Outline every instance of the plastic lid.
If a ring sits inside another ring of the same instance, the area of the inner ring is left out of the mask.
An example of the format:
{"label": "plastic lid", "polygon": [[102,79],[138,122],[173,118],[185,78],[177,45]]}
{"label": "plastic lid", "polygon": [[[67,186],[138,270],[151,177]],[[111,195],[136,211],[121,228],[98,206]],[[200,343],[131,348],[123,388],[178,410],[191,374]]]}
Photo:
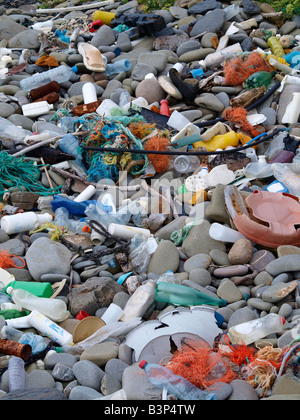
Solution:
{"label": "plastic lid", "polygon": [[139,363],[139,367],[143,369],[147,363],[145,360],[143,360]]}
{"label": "plastic lid", "polygon": [[10,286],[11,287],[9,287],[6,289],[6,293],[11,295],[11,294],[14,289],[14,288]]}
{"label": "plastic lid", "polygon": [[118,284],[122,285],[127,278],[133,273],[131,272],[127,273],[123,274],[125,275],[120,276],[120,277],[117,281]]}
{"label": "plastic lid", "polygon": [[82,227],[82,231],[85,233],[89,233],[91,230],[91,228],[87,225]]}
{"label": "plastic lid", "polygon": [[74,73],[77,73],[78,71],[78,67],[77,66],[73,66],[72,69]]}

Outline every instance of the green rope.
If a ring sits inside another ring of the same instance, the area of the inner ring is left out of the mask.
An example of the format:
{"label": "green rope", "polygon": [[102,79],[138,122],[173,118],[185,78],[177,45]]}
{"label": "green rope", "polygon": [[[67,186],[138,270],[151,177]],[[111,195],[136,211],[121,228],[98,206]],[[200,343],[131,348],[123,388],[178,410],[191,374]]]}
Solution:
{"label": "green rope", "polygon": [[61,188],[59,187],[52,189],[45,188],[39,181],[40,171],[39,165],[37,165],[32,161],[25,161],[24,158],[18,158],[8,154],[7,152],[1,150],[0,155],[0,194],[2,197],[4,193],[18,187],[22,191],[29,191],[44,196],[58,194]]}
{"label": "green rope", "polygon": [[170,238],[173,243],[177,246],[180,246],[187,237],[189,233],[192,228],[196,223],[199,219],[198,217],[193,223],[177,231],[175,231],[171,234]]}

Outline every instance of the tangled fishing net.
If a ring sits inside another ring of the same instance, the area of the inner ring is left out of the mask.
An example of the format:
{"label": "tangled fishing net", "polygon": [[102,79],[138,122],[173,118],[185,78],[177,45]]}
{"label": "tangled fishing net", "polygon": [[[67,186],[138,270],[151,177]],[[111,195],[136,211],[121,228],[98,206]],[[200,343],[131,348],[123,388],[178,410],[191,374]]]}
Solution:
{"label": "tangled fishing net", "polygon": [[198,340],[192,340],[185,338],[180,349],[175,352],[166,366],[168,368],[175,374],[181,376],[199,388],[205,389],[219,382],[229,383],[236,378],[236,373],[231,368],[229,360],[223,357],[219,352],[215,352],[208,344],[206,341],[200,339]]}
{"label": "tangled fishing net", "polygon": [[[8,251],[4,250],[0,250],[0,266],[2,269],[13,268],[18,268],[20,269],[25,267],[25,260],[20,257],[9,253]],[[19,259],[22,263],[22,265],[21,266],[16,263],[15,258]]]}
{"label": "tangled fishing net", "polygon": [[224,75],[226,84],[234,86],[242,85],[248,77],[257,72],[262,71],[272,72],[274,70],[272,68],[260,54],[256,52],[252,52],[252,53],[239,56],[230,60],[225,62],[224,67]]}
{"label": "tangled fishing net", "polygon": [[[148,154],[148,158],[152,164],[157,173],[161,173],[166,171],[168,169],[169,163],[169,155]],[[167,147],[169,144],[169,139],[165,137],[164,137],[155,136],[150,139],[147,142],[145,146],[145,150],[166,151]]]}
{"label": "tangled fishing net", "polygon": [[261,133],[251,125],[247,119],[247,111],[246,109],[242,107],[237,107],[235,108],[227,107],[223,113],[223,117],[229,122],[235,125],[238,125],[244,132],[253,136],[254,137],[258,136]]}

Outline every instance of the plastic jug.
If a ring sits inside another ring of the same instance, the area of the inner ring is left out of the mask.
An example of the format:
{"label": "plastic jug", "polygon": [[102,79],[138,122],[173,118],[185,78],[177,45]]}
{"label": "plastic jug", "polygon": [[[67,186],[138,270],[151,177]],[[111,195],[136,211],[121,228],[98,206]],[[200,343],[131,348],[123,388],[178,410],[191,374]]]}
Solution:
{"label": "plastic jug", "polygon": [[29,292],[38,297],[49,298],[53,295],[53,289],[50,283],[46,282],[41,282],[33,281],[29,282],[25,281],[13,281],[8,284],[4,290],[7,291],[8,288],[11,287],[14,289],[21,289]]}
{"label": "plastic jug", "polygon": [[123,314],[120,319],[121,321],[126,322],[132,319],[143,316],[148,309],[154,301],[155,297],[155,289],[156,285],[153,281],[149,281],[144,284],[138,287],[131,297],[129,299],[124,307]]}
{"label": "plastic jug", "polygon": [[226,147],[231,146],[237,146],[239,142],[239,134],[234,131],[229,131],[228,133],[214,136],[214,137],[207,141],[200,141],[193,144],[193,147],[196,148],[204,147],[205,148],[209,151],[215,151],[218,149],[226,149]]}

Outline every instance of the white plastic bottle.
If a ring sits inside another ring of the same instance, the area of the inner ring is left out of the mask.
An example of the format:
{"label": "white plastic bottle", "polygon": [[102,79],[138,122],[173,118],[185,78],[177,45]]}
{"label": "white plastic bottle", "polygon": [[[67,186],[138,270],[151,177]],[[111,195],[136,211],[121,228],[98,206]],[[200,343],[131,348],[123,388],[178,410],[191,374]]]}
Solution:
{"label": "white plastic bottle", "polygon": [[80,202],[85,201],[91,198],[94,194],[96,190],[96,188],[92,185],[90,185],[80,193],[74,200],[76,202]]}
{"label": "white plastic bottle", "polygon": [[275,163],[271,165],[271,166],[274,176],[274,177],[288,189],[289,193],[299,198],[300,196],[300,179],[298,175],[291,169],[287,165]]}
{"label": "white plastic bottle", "polygon": [[82,88],[82,93],[84,101],[84,104],[88,104],[97,101],[97,97],[96,88],[94,84],[95,83],[88,82],[84,84]]}
{"label": "white plastic bottle", "polygon": [[125,322],[138,317],[142,317],[149,308],[154,301],[155,295],[156,283],[152,281],[148,281],[148,282],[138,287],[136,290],[127,302],[123,310],[123,314],[120,320]]}
{"label": "white plastic bottle", "polygon": [[48,102],[46,101],[42,101],[40,102],[32,103],[23,105],[22,108],[23,115],[30,118],[38,117],[38,116],[46,114],[51,110],[53,110],[53,104],[48,104]]}
{"label": "white plastic bottle", "polygon": [[57,322],[61,322],[69,317],[69,312],[67,311],[67,307],[64,301],[59,299],[42,298],[38,297],[27,291],[22,289],[14,289],[11,287],[7,287],[7,293],[11,295],[14,302],[15,303],[23,308],[31,311],[36,310],[48,317],[52,320]]}
{"label": "white plastic bottle", "polygon": [[284,318],[274,313],[270,313],[264,317],[247,322],[239,324],[230,328],[228,334],[230,339],[233,344],[243,344],[248,345],[269,335],[269,334],[281,332],[283,330],[283,326],[285,322]]}
{"label": "white plastic bottle", "polygon": [[41,225],[52,221],[52,216],[48,213],[41,214],[37,214],[33,212],[25,212],[23,213],[18,213],[13,215],[5,216],[1,219],[1,228],[9,235],[17,233],[29,231],[38,227]]}
{"label": "white plastic bottle", "polygon": [[29,315],[29,319],[30,325],[36,329],[44,334],[52,340],[56,342],[61,346],[72,345],[73,341],[73,337],[71,334],[48,318],[41,313],[35,310]]}
{"label": "white plastic bottle", "polygon": [[112,234],[111,235],[125,239],[132,239],[135,235],[139,234],[143,234],[143,235],[148,238],[152,235],[151,234],[150,230],[142,228],[111,223],[108,228],[108,233]]}

